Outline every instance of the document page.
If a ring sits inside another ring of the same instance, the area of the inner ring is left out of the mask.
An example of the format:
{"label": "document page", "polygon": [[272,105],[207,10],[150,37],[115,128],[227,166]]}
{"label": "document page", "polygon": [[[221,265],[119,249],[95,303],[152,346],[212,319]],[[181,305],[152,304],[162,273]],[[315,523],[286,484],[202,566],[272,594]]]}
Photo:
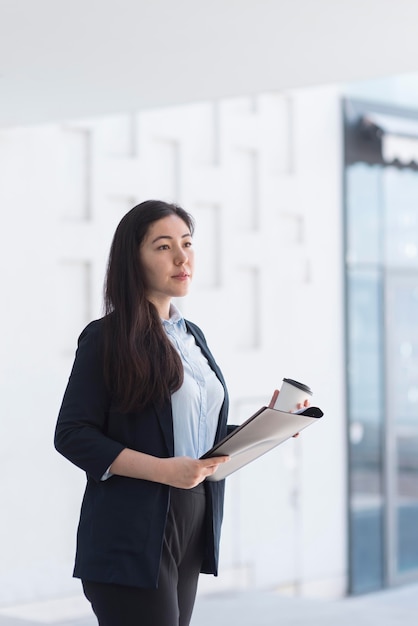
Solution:
{"label": "document page", "polygon": [[200,458],[208,458],[226,454],[230,456],[230,461],[218,467],[216,473],[206,479],[210,481],[219,481],[267,452],[312,424],[317,422],[323,416],[323,412],[317,407],[307,407],[296,413],[290,413],[263,407],[229,435]]}

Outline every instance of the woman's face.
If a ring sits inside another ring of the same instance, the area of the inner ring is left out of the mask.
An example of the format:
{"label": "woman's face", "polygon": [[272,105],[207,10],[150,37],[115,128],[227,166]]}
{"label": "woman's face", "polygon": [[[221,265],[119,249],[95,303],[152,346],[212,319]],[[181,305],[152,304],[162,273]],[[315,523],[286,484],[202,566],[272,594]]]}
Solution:
{"label": "woman's face", "polygon": [[143,241],[140,246],[139,254],[143,272],[147,298],[155,305],[161,317],[168,317],[171,298],[185,296],[188,292],[194,269],[194,251],[192,245],[192,236],[186,223],[174,213],[151,224]]}

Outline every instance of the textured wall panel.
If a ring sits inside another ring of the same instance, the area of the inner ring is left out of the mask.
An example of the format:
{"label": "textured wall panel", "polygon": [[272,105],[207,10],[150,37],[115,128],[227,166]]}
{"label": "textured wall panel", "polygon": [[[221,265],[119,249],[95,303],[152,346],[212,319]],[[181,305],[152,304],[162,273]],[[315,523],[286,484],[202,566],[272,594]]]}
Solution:
{"label": "textured wall panel", "polygon": [[57,292],[58,300],[57,313],[61,339],[59,353],[73,355],[75,340],[78,336],[85,325],[92,319],[91,296],[91,285],[92,281],[91,270],[91,265],[88,261],[64,261],[59,264],[59,282]]}
{"label": "textured wall panel", "polygon": [[222,257],[221,246],[222,234],[220,220],[220,207],[217,205],[212,205],[194,204],[193,214],[197,225],[197,229],[194,236],[194,243],[197,255],[197,263],[194,283],[196,288],[201,289],[219,288],[221,284]]}
{"label": "textured wall panel", "polygon": [[97,123],[97,119],[94,125],[96,130],[95,135],[95,147],[99,155],[105,155],[112,157],[134,158],[138,156],[137,115],[119,115],[106,118],[106,122]]}
{"label": "textured wall panel", "polygon": [[273,94],[259,96],[257,100],[258,104],[257,108],[259,115],[268,120],[268,124],[263,127],[262,133],[260,138],[266,158],[266,171],[274,175],[290,175],[294,169],[294,151],[295,147],[294,136],[293,101],[291,95]]}
{"label": "textured wall panel", "polygon": [[[138,202],[150,198],[178,202],[196,218],[196,272],[191,296],[175,301],[186,316],[202,325],[217,359],[236,364],[227,375],[233,398],[230,421],[239,423],[261,404],[265,404],[274,386],[279,386],[282,376],[294,374],[287,369],[283,371],[275,359],[276,350],[291,349],[295,339],[280,337],[280,328],[291,329],[294,317],[292,306],[282,308],[282,298],[303,297],[309,284],[310,266],[306,215],[312,202],[298,168],[295,128],[298,120],[293,97],[280,94],[265,94],[260,96],[224,100],[217,103],[201,103],[77,123],[66,145],[71,158],[77,161],[74,171],[76,182],[73,192],[76,215],[90,218],[75,222],[67,235],[63,258],[72,258],[72,264],[60,264],[60,274],[67,293],[58,295],[65,310],[63,334],[70,347],[84,324],[89,311],[97,317],[108,248],[115,228],[122,215]],[[252,580],[255,585],[294,579],[294,535],[290,536],[294,517],[289,491],[295,489],[295,469],[282,467],[282,487],[275,505],[288,508],[281,513],[289,549],[281,558],[282,566],[272,570],[268,567],[268,549],[256,544],[252,518],[239,525],[239,517],[249,515],[247,497],[253,481],[259,482],[264,471],[277,463],[272,456],[233,480],[240,487],[231,506],[224,533],[225,551],[224,588],[233,586],[233,580]],[[273,522],[268,532],[273,550],[287,549],[276,537]],[[89,189],[91,202],[89,213],[80,211]],[[260,394],[269,375],[273,381],[263,400]],[[250,396],[260,399],[251,403]]]}
{"label": "textured wall panel", "polygon": [[231,168],[231,173],[232,183],[235,189],[235,201],[237,208],[237,229],[244,231],[253,231],[258,229],[259,223],[259,186],[260,182],[259,171],[259,154],[254,150],[243,150],[236,149]]}
{"label": "textured wall panel", "polygon": [[65,192],[60,199],[61,214],[64,219],[71,220],[88,220],[91,216],[91,138],[90,134],[87,130],[74,128],[68,128],[63,134],[62,151],[63,161],[62,165],[64,174],[66,178]]}
{"label": "textured wall panel", "polygon": [[[154,197],[180,203],[196,217],[197,273],[189,296],[176,302],[189,318],[201,326],[227,381],[231,398],[230,423],[238,423],[259,404],[265,404],[284,376],[300,378],[316,390],[326,389],[327,411],[338,416],[300,438],[239,472],[228,481],[219,579],[203,578],[214,591],[237,587],[298,588],[325,575],[340,581],[344,571],[344,518],[342,469],[343,393],[338,376],[341,368],[339,308],[340,286],[338,223],[339,216],[338,109],[335,94],[323,90],[261,95],[79,121],[2,134],[0,156],[4,177],[0,193],[8,222],[3,231],[7,294],[13,294],[3,308],[4,326],[11,330],[4,343],[13,347],[5,360],[2,392],[9,416],[6,427],[19,440],[21,427],[37,436],[37,485],[51,485],[51,497],[44,505],[41,518],[20,534],[26,542],[17,562],[11,546],[3,550],[6,565],[0,579],[2,603],[79,592],[70,579],[75,531],[85,477],[53,452],[50,440],[53,424],[72,363],[77,336],[88,321],[101,315],[102,286],[111,239],[121,216],[139,201]],[[9,501],[10,520],[4,517],[5,537],[26,518],[13,508],[14,482]],[[30,455],[17,467],[25,486],[34,462]],[[25,406],[15,404],[22,378],[28,391]],[[338,471],[330,473],[316,459],[323,454]],[[27,322],[28,302],[34,302],[34,324]],[[11,244],[10,231],[21,235],[23,244]],[[44,572],[42,581],[30,573]],[[15,449],[6,443],[3,453]],[[329,492],[335,494],[330,510]]]}
{"label": "textured wall panel", "polygon": [[236,273],[236,282],[235,286],[236,302],[235,310],[233,311],[234,323],[234,327],[235,345],[238,350],[254,350],[260,347],[260,287],[259,272],[258,268],[251,267],[239,269]]}

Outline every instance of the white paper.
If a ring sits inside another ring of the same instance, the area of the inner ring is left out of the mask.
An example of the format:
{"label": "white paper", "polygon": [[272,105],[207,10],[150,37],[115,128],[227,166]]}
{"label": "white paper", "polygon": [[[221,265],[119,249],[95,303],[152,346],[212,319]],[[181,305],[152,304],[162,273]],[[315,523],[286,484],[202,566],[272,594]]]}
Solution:
{"label": "white paper", "polygon": [[233,432],[207,452],[202,458],[210,458],[226,454],[230,456],[230,460],[226,463],[219,466],[215,473],[206,479],[210,481],[219,481],[267,452],[312,424],[317,422],[324,413],[317,407],[308,407],[297,413],[290,413],[263,407]]}

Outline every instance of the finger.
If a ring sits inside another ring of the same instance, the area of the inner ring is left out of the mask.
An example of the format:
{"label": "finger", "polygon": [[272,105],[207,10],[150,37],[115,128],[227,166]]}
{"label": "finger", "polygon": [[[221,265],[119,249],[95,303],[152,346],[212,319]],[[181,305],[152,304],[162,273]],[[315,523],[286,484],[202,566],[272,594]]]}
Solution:
{"label": "finger", "polygon": [[216,457],[212,460],[215,461],[216,466],[229,461],[230,459],[231,458],[227,455],[225,455],[221,457]]}
{"label": "finger", "polygon": [[214,466],[216,467],[220,464],[221,464],[230,460],[230,458],[228,455],[227,455],[212,457],[209,459],[205,459],[201,461],[204,466],[206,467],[210,467]]}
{"label": "finger", "polygon": [[218,465],[212,466],[205,468],[205,475],[208,476],[212,475],[215,473],[219,466],[219,463]]}
{"label": "finger", "polygon": [[204,471],[204,475],[207,476],[214,474],[222,463],[218,463],[215,465],[213,465],[205,467],[203,473]]}
{"label": "finger", "polygon": [[275,403],[277,400],[279,394],[279,390],[275,389],[277,390],[274,390],[273,395],[270,402],[268,406],[268,408],[273,408]]}

